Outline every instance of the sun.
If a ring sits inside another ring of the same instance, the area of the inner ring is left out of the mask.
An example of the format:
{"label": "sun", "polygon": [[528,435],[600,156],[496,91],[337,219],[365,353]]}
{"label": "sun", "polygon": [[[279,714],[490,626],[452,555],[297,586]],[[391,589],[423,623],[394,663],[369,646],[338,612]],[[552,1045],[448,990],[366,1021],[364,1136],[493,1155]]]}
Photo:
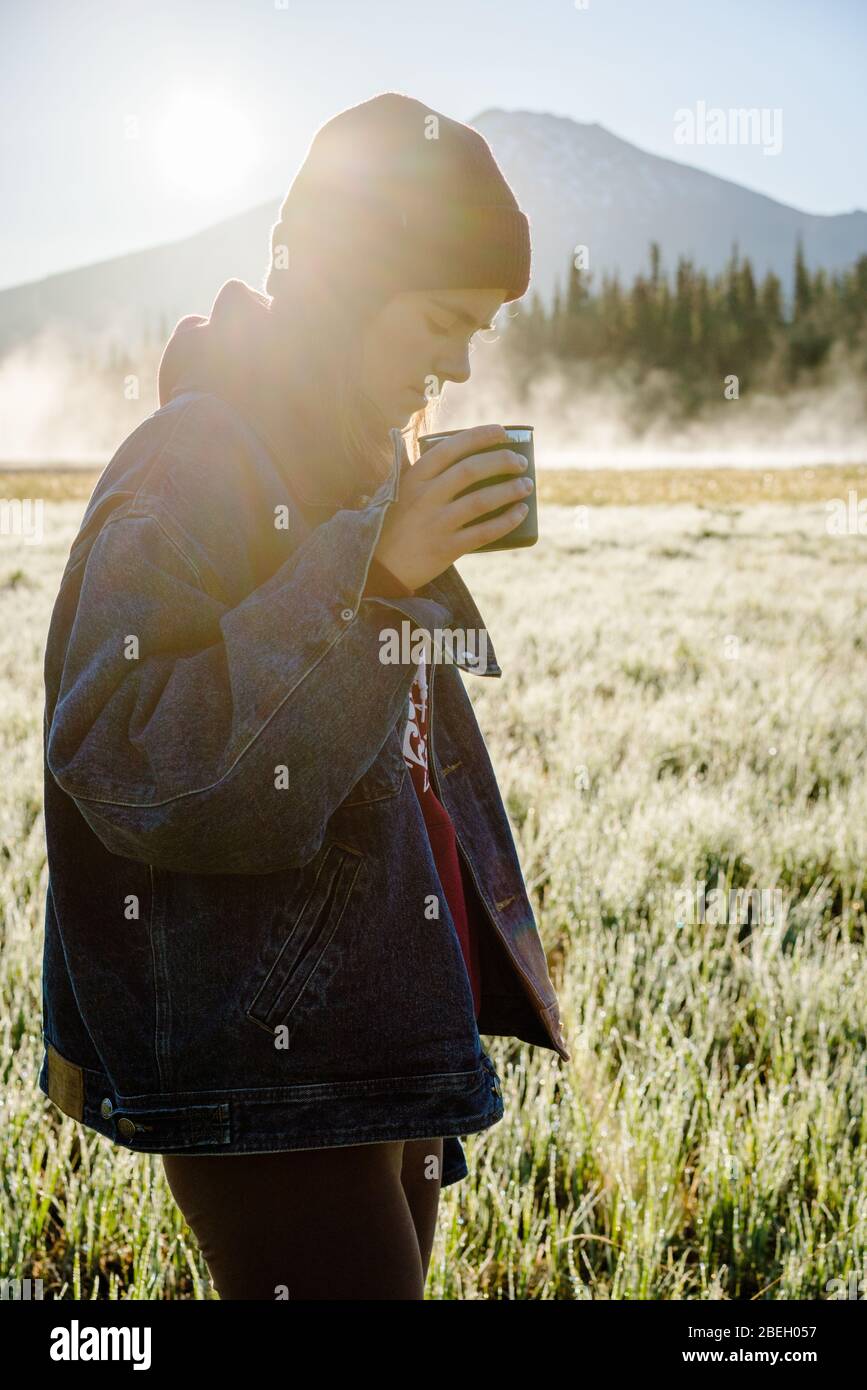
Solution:
{"label": "sun", "polygon": [[195,193],[211,193],[229,191],[242,181],[259,155],[258,144],[251,124],[242,112],[215,93],[186,91],[172,100],[157,123],[155,130],[155,155],[162,173],[171,181]]}

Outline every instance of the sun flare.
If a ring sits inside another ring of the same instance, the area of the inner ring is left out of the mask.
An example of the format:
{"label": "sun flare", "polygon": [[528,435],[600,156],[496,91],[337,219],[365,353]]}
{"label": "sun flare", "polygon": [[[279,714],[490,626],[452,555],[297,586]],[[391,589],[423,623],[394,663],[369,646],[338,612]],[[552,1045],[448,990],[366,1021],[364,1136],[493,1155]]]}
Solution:
{"label": "sun flare", "polygon": [[227,191],[239,184],[258,155],[258,146],[251,124],[240,111],[214,93],[184,92],[172,100],[156,126],[155,151],[160,167],[167,178],[193,192],[212,192]]}

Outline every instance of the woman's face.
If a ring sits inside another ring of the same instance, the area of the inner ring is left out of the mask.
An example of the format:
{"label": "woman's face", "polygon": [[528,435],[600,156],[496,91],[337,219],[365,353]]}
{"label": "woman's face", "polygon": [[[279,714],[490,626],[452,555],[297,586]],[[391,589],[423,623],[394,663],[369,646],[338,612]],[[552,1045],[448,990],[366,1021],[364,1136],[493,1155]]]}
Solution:
{"label": "woman's face", "polygon": [[446,381],[464,382],[470,378],[469,348],[473,334],[490,325],[505,296],[505,288],[400,292],[391,298],[366,328],[363,342],[362,389],[387,418],[390,426],[404,427],[409,419],[439,393]]}

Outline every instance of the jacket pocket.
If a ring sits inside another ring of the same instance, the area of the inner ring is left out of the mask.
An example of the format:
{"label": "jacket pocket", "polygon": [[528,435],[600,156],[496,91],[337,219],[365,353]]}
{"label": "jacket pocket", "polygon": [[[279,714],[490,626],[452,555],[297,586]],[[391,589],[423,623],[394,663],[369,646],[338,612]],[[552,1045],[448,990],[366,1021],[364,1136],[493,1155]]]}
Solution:
{"label": "jacket pocket", "polygon": [[286,1023],[322,962],[337,931],[363,860],[362,854],[333,842],[323,847],[308,867],[312,880],[286,938],[264,980],[246,1010],[246,1016],[270,1033]]}
{"label": "jacket pocket", "polygon": [[407,771],[407,765],[403,755],[401,731],[407,720],[402,716],[401,721],[390,733],[370,768],[351,790],[340,806],[352,807],[392,797],[400,791]]}

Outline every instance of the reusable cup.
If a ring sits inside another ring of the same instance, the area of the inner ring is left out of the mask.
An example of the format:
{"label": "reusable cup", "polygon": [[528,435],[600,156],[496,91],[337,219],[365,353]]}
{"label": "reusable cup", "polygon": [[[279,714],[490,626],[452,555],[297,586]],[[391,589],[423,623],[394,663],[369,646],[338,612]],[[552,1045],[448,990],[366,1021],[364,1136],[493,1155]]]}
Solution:
{"label": "reusable cup", "polygon": [[[494,445],[484,449],[474,449],[473,453],[495,453],[505,448],[523,454],[527,461],[528,467],[523,475],[533,480],[534,488],[524,499],[515,499],[475,518],[471,524],[475,524],[501,514],[521,500],[527,503],[529,510],[521,522],[501,538],[475,548],[471,553],[509,549],[534,545],[538,539],[535,461],[534,456],[533,425],[503,426],[508,436],[508,442]],[[493,473],[456,493],[455,498],[461,497],[472,491],[509,480],[517,475],[510,473]],[[418,441],[421,453],[438,442],[460,432],[455,429],[421,436]]]}

